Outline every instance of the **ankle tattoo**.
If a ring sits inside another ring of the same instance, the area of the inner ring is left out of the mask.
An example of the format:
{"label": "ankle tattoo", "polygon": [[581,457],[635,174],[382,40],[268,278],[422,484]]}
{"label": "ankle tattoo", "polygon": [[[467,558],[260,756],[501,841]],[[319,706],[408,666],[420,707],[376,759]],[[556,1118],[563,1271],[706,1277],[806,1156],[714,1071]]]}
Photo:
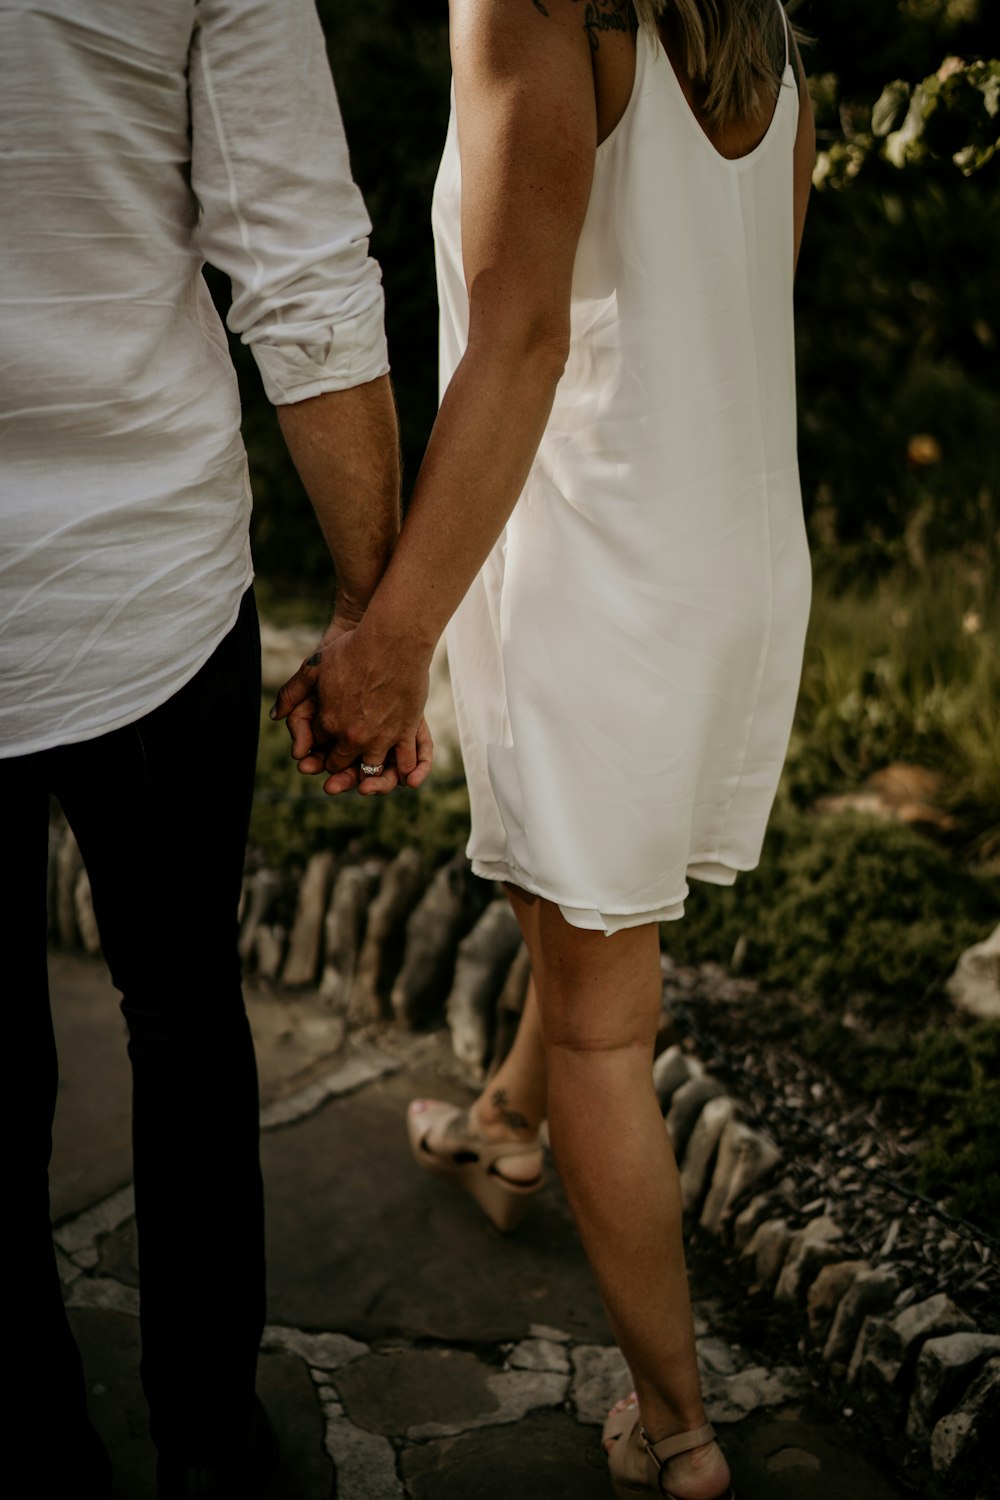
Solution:
{"label": "ankle tattoo", "polygon": [[503,1123],[512,1129],[527,1130],[531,1129],[529,1122],[522,1113],[509,1107],[507,1090],[501,1087],[494,1090],[491,1096],[491,1104],[497,1111]]}

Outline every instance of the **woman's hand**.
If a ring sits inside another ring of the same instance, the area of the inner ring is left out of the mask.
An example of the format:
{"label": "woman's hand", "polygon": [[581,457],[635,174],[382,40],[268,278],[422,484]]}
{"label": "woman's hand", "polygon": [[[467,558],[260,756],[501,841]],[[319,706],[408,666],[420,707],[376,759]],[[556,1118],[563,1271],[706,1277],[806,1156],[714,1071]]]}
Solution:
{"label": "woman's hand", "polygon": [[[428,660],[414,651],[409,661],[389,654],[370,633],[358,629],[359,620],[338,612],[318,647],[280,691],[270,717],[286,721],[292,741],[292,754],[303,774],[329,773],[323,789],[332,796],[356,787],[364,796],[385,793],[401,785],[416,789],[431,770],[433,745],[422,711],[428,691]],[[385,765],[379,775],[363,776],[361,763]]]}

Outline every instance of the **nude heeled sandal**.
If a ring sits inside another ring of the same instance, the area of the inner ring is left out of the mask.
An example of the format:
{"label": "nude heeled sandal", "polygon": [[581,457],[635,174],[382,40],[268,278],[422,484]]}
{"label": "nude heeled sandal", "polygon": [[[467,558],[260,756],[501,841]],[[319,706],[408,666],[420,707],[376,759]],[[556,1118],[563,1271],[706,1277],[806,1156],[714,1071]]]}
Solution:
{"label": "nude heeled sandal", "polygon": [[541,1154],[540,1142],[484,1141],[472,1135],[453,1134],[449,1140],[445,1133],[449,1124],[464,1112],[459,1107],[429,1100],[425,1107],[418,1110],[411,1106],[406,1117],[411,1147],[417,1164],[431,1175],[453,1182],[474,1197],[496,1228],[505,1234],[514,1230],[524,1218],[532,1197],[542,1185],[544,1176],[541,1168],[536,1176],[521,1182],[503,1174],[502,1162],[513,1158]]}
{"label": "nude heeled sandal", "polygon": [[[657,1495],[666,1500],[680,1500],[677,1496],[663,1485],[663,1468],[670,1459],[714,1440],[715,1432],[710,1423],[674,1435],[652,1444],[640,1424],[638,1407],[630,1406],[622,1411],[610,1414],[602,1430],[602,1443],[615,1438],[614,1445],[608,1455],[610,1476],[617,1500],[630,1500],[643,1495]],[[735,1492],[730,1484],[715,1500],[735,1500]]]}

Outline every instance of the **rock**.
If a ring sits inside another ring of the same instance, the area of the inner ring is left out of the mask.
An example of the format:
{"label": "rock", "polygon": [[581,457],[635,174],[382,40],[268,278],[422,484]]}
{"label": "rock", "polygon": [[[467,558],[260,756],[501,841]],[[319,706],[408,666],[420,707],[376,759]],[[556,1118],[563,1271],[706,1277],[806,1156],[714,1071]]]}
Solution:
{"label": "rock", "polygon": [[864,1322],[848,1372],[850,1381],[860,1380],[862,1390],[869,1399],[896,1405],[905,1397],[920,1349],[927,1339],[951,1333],[975,1331],[971,1319],[959,1310],[944,1292],[911,1305],[891,1317],[870,1316]]}
{"label": "rock", "polygon": [[86,868],[81,868],[78,873],[74,890],[74,904],[76,918],[82,944],[89,956],[99,956],[101,952],[101,941],[93,904],[90,882]]}
{"label": "rock", "polygon": [[912,1441],[927,1442],[937,1421],[957,1404],[963,1392],[990,1356],[1000,1355],[1000,1336],[966,1332],[927,1339],[920,1351],[915,1368],[913,1393],[910,1402],[906,1430],[907,1435]]}
{"label": "rock", "polygon": [[[664,1114],[669,1108],[671,1098],[678,1088],[691,1077],[696,1075],[691,1065],[693,1060],[686,1056],[679,1045],[675,1044],[666,1048],[655,1060],[653,1066],[653,1081],[661,1110]],[[696,1068],[700,1075],[700,1064]]]}
{"label": "rock", "polygon": [[707,1101],[699,1116],[689,1139],[680,1174],[681,1194],[684,1211],[687,1215],[696,1209],[705,1191],[710,1171],[723,1131],[733,1118],[734,1105],[732,1100],[724,1094]]}
{"label": "rock", "polygon": [[732,1375],[748,1367],[751,1363],[750,1359],[739,1349],[723,1338],[715,1335],[706,1335],[697,1339],[697,1355],[699,1367],[702,1371],[718,1375]]}
{"label": "rock", "polygon": [[337,1500],[404,1500],[405,1491],[396,1474],[394,1450],[388,1439],[357,1427],[337,1413],[335,1404],[326,1424],[325,1446],[337,1469]]}
{"label": "rock", "polygon": [[751,1239],[758,1226],[767,1219],[776,1217],[776,1210],[779,1200],[774,1193],[761,1193],[752,1198],[745,1208],[739,1213],[733,1223],[733,1243],[736,1250],[741,1253]]}
{"label": "rock", "polygon": [[821,1267],[807,1294],[807,1315],[810,1332],[814,1340],[820,1342],[825,1340],[833,1323],[838,1307],[860,1272],[868,1268],[868,1263],[863,1260],[839,1260]]}
{"label": "rock", "polygon": [[902,1286],[902,1277],[895,1267],[886,1265],[860,1270],[838,1305],[830,1332],[823,1350],[823,1359],[827,1362],[848,1360],[855,1348],[865,1317],[891,1308]]}
{"label": "rock", "polygon": [[918,765],[896,762],[869,776],[861,791],[818,798],[815,805],[817,810],[824,813],[857,812],[916,825],[925,825],[941,831],[952,831],[956,826],[955,818],[936,805],[944,791],[944,781],[940,774]]}
{"label": "rock", "polygon": [[528,1332],[531,1339],[545,1340],[550,1342],[564,1344],[571,1342],[571,1335],[564,1331],[551,1325],[531,1323]]}
{"label": "rock", "polygon": [[83,866],[83,859],[72,830],[67,826],[63,834],[57,855],[56,900],[56,932],[60,946],[72,948],[77,946],[79,935],[76,912],[75,892],[78,875]]}
{"label": "rock", "polygon": [[732,1206],[748,1191],[757,1187],[769,1177],[781,1160],[781,1151],[769,1137],[734,1118],[727,1123],[720,1139],[715,1169],[699,1222],[703,1229],[719,1234],[727,1227]]}
{"label": "rock", "polygon": [[335,879],[324,924],[324,965],[319,988],[322,996],[334,1010],[343,1012],[347,1010],[370,903],[378,886],[383,868],[382,861],[372,860],[360,865],[345,865]]}
{"label": "rock", "polygon": [[338,1333],[309,1333],[298,1329],[277,1325],[269,1325],[265,1328],[261,1347],[264,1351],[275,1350],[295,1355],[305,1361],[311,1368],[325,1372],[337,1370],[370,1353],[367,1345]]}
{"label": "rock", "polygon": [[478,1076],[482,1075],[493,1033],[495,1004],[521,940],[520,928],[506,898],[498,898],[489,905],[472,930],[459,945],[452,988],[446,1004],[446,1017],[452,1033],[452,1045],[456,1056]]}
{"label": "rock", "polygon": [[311,986],[316,980],[319,966],[323,923],[333,866],[333,854],[329,851],[322,851],[310,857],[300,886],[297,909],[290,939],[288,953],[282,973],[282,984],[287,987]]}
{"label": "rock", "polygon": [[281,924],[270,925],[261,923],[256,929],[254,943],[257,971],[260,977],[271,982],[275,981],[279,972],[285,948],[286,930]]}
{"label": "rock", "polygon": [[616,1346],[578,1345],[571,1352],[573,1375],[570,1396],[575,1408],[578,1421],[584,1423],[602,1424],[611,1406],[632,1390],[632,1380],[625,1360]]}
{"label": "rock", "polygon": [[821,1268],[841,1258],[835,1242],[842,1238],[842,1231],[831,1217],[824,1215],[813,1220],[794,1235],[787,1252],[775,1291],[775,1300],[781,1304],[791,1306],[797,1305],[804,1300],[809,1287]]}
{"label": "rock", "polygon": [[753,1366],[731,1375],[718,1375],[706,1370],[702,1375],[702,1392],[708,1420],[714,1424],[740,1421],[755,1410],[785,1404],[802,1396],[807,1386],[807,1379],[803,1371],[787,1366],[770,1369]]}
{"label": "rock", "polygon": [[995,1020],[1000,1019],[1000,924],[988,938],[966,950],[959,958],[955,970],[946,983],[946,988],[953,1002],[958,1009],[981,1018]]}
{"label": "rock", "polygon": [[566,1375],[550,1371],[512,1369],[490,1374],[486,1380],[489,1396],[489,1407],[471,1420],[467,1416],[459,1422],[427,1422],[411,1425],[406,1434],[411,1441],[453,1436],[482,1427],[504,1425],[519,1421],[530,1411],[549,1406],[560,1406],[566,1396],[568,1380]]}
{"label": "rock", "polygon": [[495,1069],[507,1055],[513,1043],[518,1027],[531,977],[531,959],[523,941],[513,960],[499,995],[496,1008],[496,1025],[492,1048],[491,1070]]}
{"label": "rock", "polygon": [[996,1432],[1000,1417],[1000,1359],[989,1359],[957,1408],[937,1422],[931,1435],[930,1456],[935,1475],[948,1483],[948,1494],[957,1495],[965,1491],[971,1497],[977,1494],[975,1486],[982,1482],[984,1487],[979,1493],[983,1500],[996,1489],[987,1489],[985,1485],[995,1486],[996,1454]]}
{"label": "rock", "polygon": [[768,1219],[759,1225],[741,1253],[740,1259],[753,1265],[755,1283],[761,1287],[771,1287],[778,1277],[793,1237],[784,1218]]}
{"label": "rock", "polygon": [[691,1079],[680,1085],[673,1095],[666,1121],[666,1127],[678,1163],[682,1160],[689,1139],[702,1109],[709,1100],[721,1096],[725,1091],[722,1084],[708,1075]]}
{"label": "rock", "polygon": [[561,1343],[542,1338],[529,1338],[518,1343],[511,1351],[506,1362],[511,1368],[569,1374],[570,1366],[566,1350]]}
{"label": "rock", "polygon": [[406,921],[421,895],[423,880],[421,859],[416,850],[408,848],[401,851],[385,872],[381,886],[369,909],[367,927],[356,970],[349,1003],[348,1018],[353,1023],[364,1024],[380,1019],[387,1013],[392,984],[402,960]]}
{"label": "rock", "polygon": [[255,951],[256,932],[261,922],[266,921],[284,882],[279,873],[266,867],[261,867],[252,875],[247,883],[247,896],[238,944],[238,950],[242,962],[247,963]]}
{"label": "rock", "polygon": [[441,1011],[450,989],[459,939],[482,909],[482,900],[475,888],[486,884],[474,878],[464,854],[459,853],[438,871],[407,921],[403,964],[392,990],[390,1006],[397,1021],[412,1029],[427,1023]]}

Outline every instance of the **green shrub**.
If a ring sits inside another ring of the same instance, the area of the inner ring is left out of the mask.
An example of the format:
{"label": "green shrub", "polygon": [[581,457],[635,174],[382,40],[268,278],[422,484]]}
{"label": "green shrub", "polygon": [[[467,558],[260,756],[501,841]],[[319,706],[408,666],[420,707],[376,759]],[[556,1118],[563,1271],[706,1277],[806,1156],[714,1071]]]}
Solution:
{"label": "green shrub", "polygon": [[991,1232],[1000,1232],[1000,1023],[979,1022],[963,1029],[929,1029],[912,1040],[899,1037],[899,1055],[870,1068],[865,1082],[870,1091],[880,1093],[890,1107],[920,1117],[927,1133],[918,1153],[919,1189],[932,1197],[946,1199],[952,1211],[969,1218]]}
{"label": "green shrub", "polygon": [[774,815],[759,869],[741,877],[732,889],[693,885],[684,921],[663,926],[663,943],[678,961],[714,960],[728,964],[739,939],[743,939],[743,971],[769,985],[786,986],[809,998],[845,1005],[859,996],[868,998],[869,1008],[920,1013],[928,1001],[937,998],[960,953],[989,932],[998,906],[996,884],[974,874],[937,845],[905,825],[853,814],[818,816],[783,807]]}

